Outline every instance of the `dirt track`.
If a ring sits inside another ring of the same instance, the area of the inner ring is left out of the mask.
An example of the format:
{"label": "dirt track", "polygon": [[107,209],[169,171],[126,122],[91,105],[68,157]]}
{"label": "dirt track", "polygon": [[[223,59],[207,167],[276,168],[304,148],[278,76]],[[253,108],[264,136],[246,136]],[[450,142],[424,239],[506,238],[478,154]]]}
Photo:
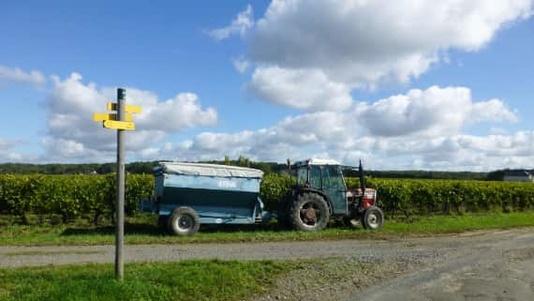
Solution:
{"label": "dirt track", "polygon": [[[270,295],[262,296],[264,300],[277,299],[296,300],[304,298],[308,300],[461,300],[534,300],[534,229],[521,229],[507,231],[483,232],[427,238],[402,239],[391,241],[357,241],[353,240],[224,244],[157,245],[126,245],[126,262],[157,261],[171,261],[189,259],[240,259],[244,260],[267,259],[317,259],[318,265],[312,265],[309,270],[288,275]],[[66,246],[62,247],[0,247],[0,267],[10,267],[113,262],[113,246]]]}

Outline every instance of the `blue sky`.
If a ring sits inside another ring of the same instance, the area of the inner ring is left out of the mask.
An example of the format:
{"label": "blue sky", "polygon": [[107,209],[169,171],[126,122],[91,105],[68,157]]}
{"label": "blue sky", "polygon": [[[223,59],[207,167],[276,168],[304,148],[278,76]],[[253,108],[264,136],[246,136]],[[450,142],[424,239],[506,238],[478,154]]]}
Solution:
{"label": "blue sky", "polygon": [[[0,161],[41,162],[104,162],[113,160],[112,134],[90,123],[90,109],[104,108],[105,98],[112,98],[115,86],[128,87],[130,102],[146,105],[150,113],[142,115],[129,147],[129,160],[175,159],[180,160],[220,159],[226,154],[234,157],[242,154],[258,160],[283,161],[287,158],[330,157],[350,164],[363,157],[376,169],[425,169],[486,170],[505,167],[532,167],[533,98],[534,24],[531,0],[501,1],[494,10],[487,1],[445,1],[439,5],[426,4],[415,7],[410,0],[399,1],[399,8],[380,0],[364,4],[332,0],[306,5],[297,0],[280,1],[168,1],[155,4],[149,1],[93,1],[87,2],[57,1],[2,1],[0,12],[0,99],[3,109],[0,131]],[[392,14],[407,22],[401,24],[386,17]],[[237,60],[248,67],[240,71],[233,65]]]}

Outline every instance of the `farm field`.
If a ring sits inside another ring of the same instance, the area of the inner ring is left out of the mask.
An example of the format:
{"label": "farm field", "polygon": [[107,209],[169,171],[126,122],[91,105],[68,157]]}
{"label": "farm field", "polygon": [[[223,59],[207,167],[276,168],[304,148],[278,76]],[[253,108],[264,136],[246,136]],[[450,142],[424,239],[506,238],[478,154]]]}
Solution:
{"label": "farm field", "polygon": [[[475,230],[507,229],[521,227],[534,227],[534,210],[526,212],[500,213],[487,213],[456,215],[448,216],[413,217],[409,220],[387,220],[383,229],[376,231],[367,231],[359,228],[354,229],[333,225],[323,231],[315,232],[301,232],[289,230],[280,230],[275,225],[230,227],[211,229],[203,229],[194,236],[180,237],[169,235],[156,226],[155,220],[150,215],[127,219],[125,240],[127,244],[165,244],[255,242],[354,239],[389,239],[414,236],[430,236],[451,233],[458,233]],[[114,229],[111,225],[95,227],[87,224],[63,224],[55,226],[21,225],[7,225],[0,228],[0,245],[91,245],[112,244],[114,240]]]}
{"label": "farm field", "polygon": [[[384,239],[408,236],[417,236],[490,229],[503,229],[534,226],[534,185],[527,183],[510,183],[485,181],[443,180],[383,179],[368,178],[368,186],[378,189],[379,204],[385,213],[387,221],[384,228],[379,231],[371,232],[334,225],[321,232],[306,233],[281,230],[274,225],[210,228],[202,227],[199,234],[189,237],[174,237],[166,234],[156,226],[156,219],[154,215],[139,214],[138,201],[151,195],[153,188],[153,175],[129,175],[127,179],[126,202],[127,223],[126,228],[126,244],[158,243],[187,243],[320,240],[345,239]],[[114,193],[114,175],[0,175],[0,245],[92,245],[113,243],[114,231],[110,217],[113,211]],[[261,197],[268,209],[272,210],[288,191],[293,183],[292,177],[276,174],[267,174],[262,182]],[[359,183],[356,178],[347,178],[348,187],[358,187]]]}
{"label": "farm field", "polygon": [[[388,217],[397,217],[424,216],[438,214],[459,214],[468,213],[525,211],[534,208],[534,186],[530,183],[518,183],[483,181],[446,180],[378,179],[371,178],[367,180],[369,187],[377,189],[379,205]],[[96,175],[0,175],[0,214],[16,216],[21,223],[28,223],[28,215],[38,215],[42,221],[50,216],[56,216],[55,223],[65,223],[82,217],[96,224],[102,219],[112,215],[115,196],[114,174],[100,176]],[[153,175],[129,175],[127,179],[126,200],[126,214],[132,216],[139,212],[139,201],[151,197],[154,188]],[[276,174],[267,174],[261,182],[260,196],[268,210],[277,209],[277,204],[287,193],[294,181],[292,177]],[[347,178],[347,187],[354,188],[359,187],[359,181],[355,178]]]}

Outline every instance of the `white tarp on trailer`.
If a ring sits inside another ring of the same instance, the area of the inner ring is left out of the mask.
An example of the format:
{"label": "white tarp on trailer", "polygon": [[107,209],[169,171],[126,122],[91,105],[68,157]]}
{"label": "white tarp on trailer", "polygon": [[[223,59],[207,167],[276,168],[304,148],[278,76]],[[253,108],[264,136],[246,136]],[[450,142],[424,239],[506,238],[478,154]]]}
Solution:
{"label": "white tarp on trailer", "polygon": [[265,174],[261,170],[249,168],[214,164],[196,163],[174,162],[160,162],[160,165],[164,173],[171,174],[189,175],[196,176],[232,177],[255,178],[261,178]]}

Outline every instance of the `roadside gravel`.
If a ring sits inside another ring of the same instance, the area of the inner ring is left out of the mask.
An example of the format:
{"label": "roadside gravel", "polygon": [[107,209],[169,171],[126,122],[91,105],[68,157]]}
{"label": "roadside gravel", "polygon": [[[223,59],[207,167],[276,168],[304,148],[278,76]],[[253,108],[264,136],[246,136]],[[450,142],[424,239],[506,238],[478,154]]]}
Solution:
{"label": "roadside gravel", "polygon": [[347,257],[316,261],[290,273],[277,281],[275,288],[265,295],[250,300],[273,300],[376,300],[414,301],[441,300],[508,300],[529,301],[534,300],[534,232],[531,228],[513,231],[481,232],[455,236],[426,239],[409,240],[389,243],[388,251],[373,249],[373,254],[367,255],[356,253]]}

